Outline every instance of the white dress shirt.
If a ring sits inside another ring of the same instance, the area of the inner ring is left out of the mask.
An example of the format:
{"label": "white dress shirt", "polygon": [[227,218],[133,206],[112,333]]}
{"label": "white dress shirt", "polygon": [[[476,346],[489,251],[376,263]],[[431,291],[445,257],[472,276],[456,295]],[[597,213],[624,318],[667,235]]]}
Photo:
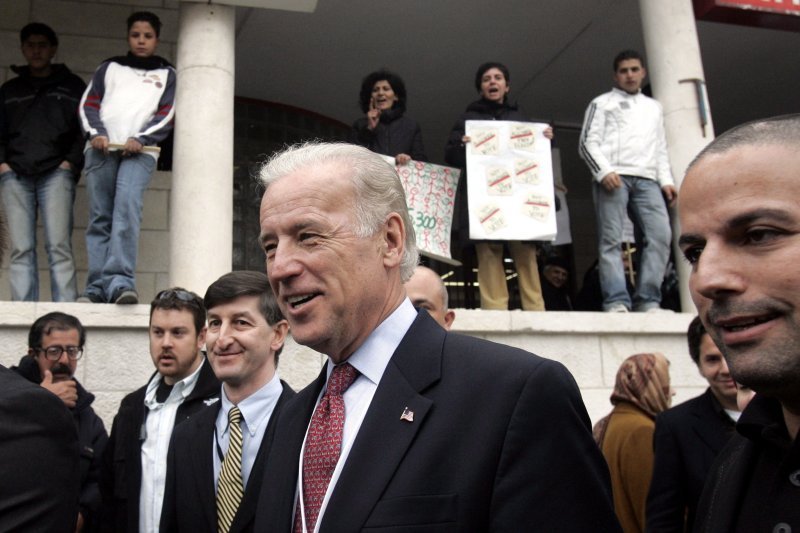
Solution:
{"label": "white dress shirt", "polygon": [[168,448],[178,408],[194,389],[203,365],[208,363],[204,360],[193,373],[182,380],[175,383],[167,399],[162,403],[157,402],[156,393],[163,376],[157,373],[148,384],[145,396],[146,420],[143,426],[144,432],[141,450],[141,459],[142,473],[140,491],[140,512],[139,531],[143,533],[158,533],[165,487]]}
{"label": "white dress shirt", "polygon": [[[242,475],[243,487],[246,487],[267,426],[283,389],[277,372],[270,381],[238,404],[242,417],[241,425],[243,441],[242,454]],[[217,416],[212,454],[213,454],[215,493],[223,460],[228,451],[230,435],[229,431],[228,414],[230,410],[234,405],[226,395],[224,386],[222,386],[220,411]]]}
{"label": "white dress shirt", "polygon": [[[313,533],[317,533],[331,495],[371,402],[389,361],[413,322],[417,317],[417,312],[407,297],[396,310],[384,320],[368,337],[365,341],[346,361],[358,370],[360,374],[350,387],[344,392],[345,414],[341,452],[319,512]],[[303,453],[306,444],[304,440],[300,458],[296,496],[302,495]],[[328,359],[327,368],[328,379],[335,365]],[[318,404],[327,387],[321,391],[317,400]],[[303,531],[307,533],[305,520],[303,516]],[[300,500],[301,512],[305,512],[301,497]]]}

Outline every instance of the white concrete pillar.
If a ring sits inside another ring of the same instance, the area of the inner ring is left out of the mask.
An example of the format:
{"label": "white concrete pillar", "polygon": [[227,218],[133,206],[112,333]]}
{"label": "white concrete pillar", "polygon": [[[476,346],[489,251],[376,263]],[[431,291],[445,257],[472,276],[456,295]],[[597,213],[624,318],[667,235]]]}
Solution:
{"label": "white concrete pillar", "polygon": [[169,276],[171,285],[179,285],[203,295],[209,284],[232,269],[233,151],[235,31],[235,8],[230,6],[181,2],[177,56],[177,82],[173,180],[170,198],[170,251]]}
{"label": "white concrete pillar", "polygon": [[[654,97],[663,105],[667,140],[672,170],[679,186],[688,165],[698,152],[715,137],[706,95],[702,62],[691,0],[639,0],[647,57],[648,69]],[[688,290],[688,265],[677,255],[677,264],[682,308],[684,312],[695,312]],[[673,228],[673,242],[677,243],[680,230],[676,216]],[[704,126],[700,125],[703,118],[708,122]],[[698,81],[700,89],[698,98]]]}

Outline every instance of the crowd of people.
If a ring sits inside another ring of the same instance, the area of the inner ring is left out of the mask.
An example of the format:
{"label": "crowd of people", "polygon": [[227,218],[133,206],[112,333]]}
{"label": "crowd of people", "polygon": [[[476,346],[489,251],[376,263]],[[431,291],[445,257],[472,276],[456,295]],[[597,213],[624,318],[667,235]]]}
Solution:
{"label": "crowd of people", "polygon": [[[11,249],[9,272],[12,301],[39,300],[36,248],[37,212],[43,222],[53,301],[129,304],[138,302],[135,276],[144,195],[159,157],[159,146],[172,131],[176,79],[174,67],[156,53],[161,29],[160,19],[149,11],[133,13],[127,20],[128,53],[102,61],[87,86],[64,65],[54,63],[59,38],[48,25],[31,22],[19,34],[26,66],[12,68],[17,75],[0,87],[0,192],[10,221]],[[669,253],[669,218],[660,190],[671,206],[676,196],[667,160],[660,105],[640,92],[646,72],[640,54],[626,50],[614,60],[615,89],[593,101],[587,111],[580,151],[594,177],[600,242],[598,254],[602,303],[592,302],[594,308],[611,311],[660,309],[660,290]],[[514,261],[521,307],[525,310],[573,310],[560,295],[558,303],[548,306],[543,294],[540,269],[550,257],[540,256],[535,242],[470,240],[466,188],[466,120],[529,121],[528,117],[509,99],[511,74],[503,63],[487,62],[477,68],[474,84],[478,97],[455,122],[443,153],[446,163],[462,170],[454,212],[454,247],[465,255],[476,254],[480,306],[484,309],[508,309],[510,301],[504,257],[507,249]],[[395,159],[398,165],[428,160],[419,123],[406,114],[407,92],[403,78],[389,70],[377,70],[363,78],[358,102],[364,115],[352,125],[350,142]],[[86,285],[79,293],[71,242],[75,184],[84,173],[90,208],[85,238],[88,266]],[[637,263],[638,278],[629,291],[618,255],[628,211],[633,217],[642,251]],[[545,128],[544,136],[553,139],[552,127]],[[561,291],[570,293],[569,283]]]}
{"label": "crowd of people", "polygon": [[[617,372],[610,413],[592,428],[576,383],[564,366],[528,352],[449,331],[454,318],[441,277],[419,265],[415,238],[398,173],[379,156],[364,148],[345,144],[307,144],[288,148],[267,162],[259,175],[265,187],[259,217],[267,273],[239,271],[223,275],[209,286],[203,298],[181,287],[165,288],[151,301],[148,333],[155,372],[146,384],[123,398],[109,434],[91,407],[93,396],[74,377],[88,334],[77,318],[56,310],[37,319],[30,328],[27,353],[13,369],[0,368],[0,506],[0,529],[8,531],[358,531],[371,529],[485,531],[788,531],[800,525],[800,459],[797,391],[800,384],[797,279],[790,267],[800,255],[800,209],[796,203],[800,115],[747,124],[718,138],[691,163],[682,191],[680,250],[692,266],[690,288],[700,314],[688,327],[688,352],[709,387],[703,395],[671,409],[670,363],[662,353],[643,353],[626,358]],[[279,377],[278,361],[289,330],[294,340],[327,356],[319,377],[297,394]],[[746,407],[738,401],[735,379],[756,392]]]}
{"label": "crowd of people", "polygon": [[[95,396],[74,378],[88,335],[78,318],[57,310],[38,317],[29,329],[28,350],[17,366],[0,372],[0,531],[220,531],[346,532],[367,530],[422,531],[789,531],[800,528],[800,309],[797,261],[800,257],[799,115],[760,120],[730,130],[704,148],[690,165],[680,191],[681,253],[691,266],[689,288],[700,315],[688,326],[688,352],[708,386],[706,393],[671,409],[670,362],[662,353],[640,353],[624,359],[616,375],[611,412],[592,428],[578,386],[565,366],[523,350],[449,331],[456,317],[440,276],[419,264],[415,236],[398,173],[375,150],[389,150],[400,164],[424,153],[417,123],[404,116],[405,89],[399,79],[381,71],[364,79],[361,118],[354,127],[357,144],[308,143],[287,148],[266,161],[258,176],[264,188],[258,219],[266,272],[235,271],[215,279],[202,296],[179,286],[160,291],[150,303],[148,336],[154,372],[145,385],[123,397],[109,433],[91,406]],[[90,302],[138,303],[133,274],[142,197],[158,154],[152,147],[170,129],[175,70],[154,54],[161,25],[153,13],[138,12],[128,18],[129,55],[103,62],[79,100],[92,212],[87,238],[99,243],[82,298]],[[640,93],[645,68],[638,54],[624,51],[613,63],[618,87],[589,104],[580,149],[594,176],[600,238],[599,281],[606,312],[653,311],[661,304],[659,271],[670,240],[667,209],[678,197],[666,160],[660,105]],[[27,127],[82,91],[67,69],[50,63],[58,41],[50,28],[33,23],[20,36],[29,67],[2,92],[33,90],[33,101],[4,116],[5,123]],[[74,117],[64,112],[58,143],[27,167],[29,137],[4,133],[1,182],[4,203],[22,186],[68,182],[73,195],[83,139]],[[502,63],[483,64],[474,82],[480,97],[457,123],[447,150],[457,165],[469,141],[462,124],[471,117],[502,119],[521,117],[507,101],[510,74]],[[320,376],[297,394],[280,378],[277,364],[290,331],[293,339],[325,356]],[[545,292],[535,266],[522,287],[527,308],[571,303],[560,296],[568,272],[555,259],[544,268]],[[644,249],[632,298],[627,289],[618,240],[624,212],[631,212]],[[37,292],[11,219],[7,220],[19,296]],[[484,278],[486,302],[507,307],[505,280]],[[497,243],[477,243],[487,277]],[[65,301],[75,285],[73,273],[61,270],[59,293]],[[756,392],[745,407],[736,390],[746,387]]]}

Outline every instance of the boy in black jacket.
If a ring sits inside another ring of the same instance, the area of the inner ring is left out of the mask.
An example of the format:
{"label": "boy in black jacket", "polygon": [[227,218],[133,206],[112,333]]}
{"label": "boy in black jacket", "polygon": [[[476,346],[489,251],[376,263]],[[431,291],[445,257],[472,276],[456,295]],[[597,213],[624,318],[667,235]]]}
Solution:
{"label": "boy in black jacket", "polygon": [[10,240],[12,245],[9,273],[12,301],[37,301],[39,297],[36,250],[36,205],[41,209],[51,280],[52,301],[74,301],[77,296],[76,278],[71,241],[75,187],[83,163],[82,136],[78,121],[77,108],[86,84],[64,65],[51,63],[58,49],[58,39],[53,30],[45,24],[31,22],[20,31],[21,48],[28,65],[11,69],[19,75],[0,86],[0,191],[8,220]]}

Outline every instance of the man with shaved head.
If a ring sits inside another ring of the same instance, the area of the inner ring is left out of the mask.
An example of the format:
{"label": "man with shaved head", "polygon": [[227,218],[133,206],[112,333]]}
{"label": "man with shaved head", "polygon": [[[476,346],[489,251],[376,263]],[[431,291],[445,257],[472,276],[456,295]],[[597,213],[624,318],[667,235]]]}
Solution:
{"label": "man with shaved head", "polygon": [[690,166],[680,192],[681,251],[691,266],[689,286],[704,326],[723,352],[735,380],[755,390],[757,394],[740,417],[736,434],[719,457],[709,477],[698,510],[695,531],[800,531],[800,443],[797,438],[800,424],[800,245],[800,114],[755,121],[728,131],[705,148]]}
{"label": "man with shaved head", "polygon": [[406,294],[416,308],[424,309],[446,330],[450,329],[455,318],[455,312],[448,308],[449,300],[447,290],[440,276],[430,268],[418,265],[412,276],[405,284]]}

